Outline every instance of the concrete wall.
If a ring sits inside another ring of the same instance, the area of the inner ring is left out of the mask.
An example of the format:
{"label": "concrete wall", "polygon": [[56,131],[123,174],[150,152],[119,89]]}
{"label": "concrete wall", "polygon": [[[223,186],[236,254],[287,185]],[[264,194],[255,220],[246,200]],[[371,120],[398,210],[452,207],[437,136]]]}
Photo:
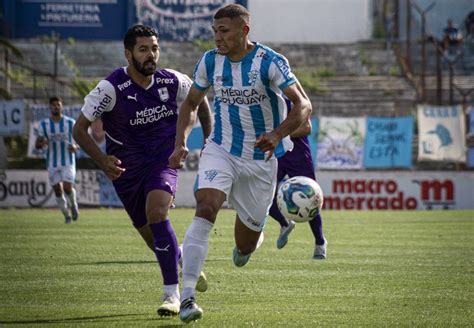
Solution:
{"label": "concrete wall", "polygon": [[291,0],[248,0],[248,8],[252,15],[251,38],[260,42],[295,43],[347,43],[370,39],[372,28],[371,0]]}

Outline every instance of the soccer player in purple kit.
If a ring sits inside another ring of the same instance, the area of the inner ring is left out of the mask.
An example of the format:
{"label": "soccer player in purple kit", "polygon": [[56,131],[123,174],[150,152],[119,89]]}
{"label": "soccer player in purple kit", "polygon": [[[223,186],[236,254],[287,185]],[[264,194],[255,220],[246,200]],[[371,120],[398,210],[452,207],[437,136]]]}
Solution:
{"label": "soccer player in purple kit", "polygon": [[[277,182],[282,182],[286,177],[290,178],[296,176],[304,176],[316,180],[310,146],[308,136],[311,132],[312,126],[309,120],[290,134],[291,139],[294,145],[293,150],[286,153],[278,159]],[[285,218],[278,209],[276,192],[272,205],[268,214],[280,224],[280,234],[277,240],[277,248],[281,250],[287,243],[289,234],[292,232],[296,224],[292,221]],[[322,260],[326,258],[327,246],[327,241],[324,236],[323,232],[321,215],[319,212],[309,223],[312,232],[315,239],[315,247],[313,255],[313,259]],[[291,102],[286,98],[287,109],[291,111]],[[299,88],[299,82],[297,82]]]}
{"label": "soccer player in purple kit", "polygon": [[[158,314],[164,316],[179,314],[178,261],[181,254],[175,233],[168,215],[177,186],[177,170],[168,166],[168,159],[174,148],[178,109],[188,92],[192,82],[188,76],[173,70],[157,68],[160,53],[157,33],[153,28],[142,25],[135,25],[128,30],[124,38],[125,55],[129,66],[118,68],[97,85],[86,97],[82,111],[74,127],[74,138],[112,181],[115,189],[135,227],[147,244],[154,252],[162,272],[163,282],[163,303],[158,309]],[[106,155],[102,152],[88,133],[91,123],[98,118],[102,118],[106,139]],[[211,117],[208,103],[205,98],[198,106],[198,113],[205,139],[209,135],[211,127]],[[207,284],[203,281],[201,292],[207,288]]]}

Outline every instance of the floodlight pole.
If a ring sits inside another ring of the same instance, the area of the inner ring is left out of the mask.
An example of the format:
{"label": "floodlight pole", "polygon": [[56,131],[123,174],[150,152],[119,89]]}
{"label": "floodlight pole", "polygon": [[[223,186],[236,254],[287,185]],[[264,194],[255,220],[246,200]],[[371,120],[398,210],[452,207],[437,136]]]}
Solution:
{"label": "floodlight pole", "polygon": [[426,88],[425,84],[426,66],[426,16],[427,12],[431,10],[434,6],[436,2],[432,2],[424,11],[415,3],[412,4],[414,8],[421,16],[421,50],[422,54],[421,69],[420,81],[421,85],[421,98],[424,103],[426,100]]}

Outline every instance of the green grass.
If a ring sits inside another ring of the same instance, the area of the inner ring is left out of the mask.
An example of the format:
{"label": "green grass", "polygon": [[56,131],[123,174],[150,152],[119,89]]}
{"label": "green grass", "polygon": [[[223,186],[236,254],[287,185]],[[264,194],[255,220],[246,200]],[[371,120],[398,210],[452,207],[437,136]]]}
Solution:
{"label": "green grass", "polygon": [[[198,295],[198,303],[204,310],[204,318],[193,326],[208,327],[250,326],[263,327],[454,327],[472,327],[474,322],[474,211],[391,212],[335,211],[324,213],[324,225],[329,244],[327,261],[312,261],[313,239],[307,224],[298,224],[285,249],[277,250],[275,244],[279,229],[275,221],[270,221],[265,230],[265,242],[244,268],[235,268],[232,263],[234,213],[223,209],[211,234],[209,254],[204,267],[211,286],[206,293]],[[181,324],[178,318],[159,318],[156,314],[161,294],[161,277],[153,255],[132,227],[124,211],[103,209],[99,210],[82,210],[80,222],[65,226],[59,210],[0,210],[0,326],[90,326],[95,327],[176,326]],[[172,211],[173,224],[181,241],[193,213],[189,208]]]}

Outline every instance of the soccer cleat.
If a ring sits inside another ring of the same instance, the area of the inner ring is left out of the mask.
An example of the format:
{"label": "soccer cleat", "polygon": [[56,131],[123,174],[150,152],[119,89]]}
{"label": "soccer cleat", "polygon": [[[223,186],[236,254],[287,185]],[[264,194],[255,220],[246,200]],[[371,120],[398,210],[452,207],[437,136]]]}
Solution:
{"label": "soccer cleat", "polygon": [[181,302],[181,304],[179,310],[179,314],[180,320],[186,323],[187,323],[201,319],[203,314],[203,310],[197,305],[194,297],[190,297]]}
{"label": "soccer cleat", "polygon": [[158,308],[157,312],[159,316],[173,316],[178,314],[180,310],[180,303],[178,298],[172,295],[167,294],[165,293],[162,298],[163,302],[161,306]]}
{"label": "soccer cleat", "polygon": [[203,292],[207,291],[208,287],[207,279],[206,276],[203,271],[201,271],[196,285],[196,290],[199,292]]}
{"label": "soccer cleat", "polygon": [[[246,265],[250,258],[252,253],[245,255],[241,254],[237,247],[234,247],[233,252],[233,261],[235,266],[240,267]],[[259,248],[263,242],[264,240],[264,234],[263,231],[260,235],[256,245],[256,249],[255,250]]]}
{"label": "soccer cleat", "polygon": [[289,234],[292,232],[296,225],[294,221],[290,220],[288,226],[281,226],[280,234],[277,240],[277,247],[278,249],[282,249],[287,243]]}
{"label": "soccer cleat", "polygon": [[237,247],[234,247],[233,252],[233,261],[235,266],[240,267],[244,266],[249,260],[250,259],[251,253],[246,255],[241,254],[240,251],[238,251]]}
{"label": "soccer cleat", "polygon": [[71,222],[71,217],[70,216],[66,216],[65,218],[65,222],[66,224],[70,224]]}
{"label": "soccer cleat", "polygon": [[77,207],[72,207],[71,209],[72,219],[73,221],[77,221],[79,217],[79,212]]}
{"label": "soccer cleat", "polygon": [[324,239],[324,244],[322,245],[315,245],[314,256],[313,254],[313,259],[319,260],[323,260],[326,259],[327,247],[328,242],[326,241],[328,240]]}

